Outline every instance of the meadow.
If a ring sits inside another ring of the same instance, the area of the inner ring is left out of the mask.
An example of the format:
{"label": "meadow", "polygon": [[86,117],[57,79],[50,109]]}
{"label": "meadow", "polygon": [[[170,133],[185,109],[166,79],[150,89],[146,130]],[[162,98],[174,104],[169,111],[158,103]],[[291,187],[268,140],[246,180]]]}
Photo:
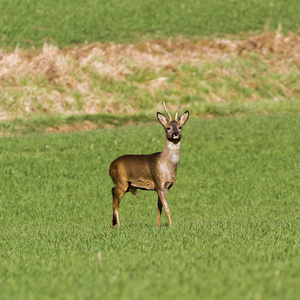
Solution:
{"label": "meadow", "polygon": [[[162,215],[162,227],[156,227],[156,193],[139,191],[137,199],[126,193],[120,208],[121,228],[109,228],[112,214],[111,199],[111,182],[108,173],[109,164],[117,156],[126,153],[146,153],[160,151],[163,146],[164,133],[160,125],[131,125],[114,129],[54,135],[29,135],[22,137],[5,137],[0,140],[1,182],[1,251],[1,299],[110,299],[139,299],[143,298],[160,299],[168,297],[179,299],[188,297],[212,299],[295,299],[299,293],[299,185],[300,163],[299,159],[300,141],[299,130],[300,116],[266,116],[260,117],[221,118],[206,120],[191,118],[185,126],[177,182],[167,195],[174,227],[168,228],[166,216]],[[97,252],[103,257],[99,263]]]}
{"label": "meadow", "polygon": [[[14,1],[0,0],[0,300],[25,299],[187,299],[297,299],[300,292],[299,284],[300,226],[299,210],[300,138],[300,101],[299,0],[192,1],[139,1],[135,0],[105,1],[50,1],[40,0]],[[155,116],[164,99],[172,112],[178,103],[181,111],[190,110],[191,116],[184,128],[176,185],[167,194],[173,225],[171,229],[163,212],[161,228],[156,225],[157,195],[153,192],[138,191],[138,198],[126,193],[120,205],[121,228],[110,228],[112,213],[111,191],[112,183],[108,173],[110,162],[120,155],[127,153],[141,154],[161,151],[164,144],[164,133]]]}
{"label": "meadow", "polygon": [[55,1],[38,0],[18,1],[0,0],[0,48],[41,46],[46,42],[63,47],[78,44],[97,42],[108,42],[113,41],[119,43],[137,41],[144,37],[166,38],[182,36],[189,37],[220,36],[252,32],[261,32],[265,26],[269,26],[270,30],[275,31],[281,23],[285,33],[292,31],[299,34],[300,23],[299,18],[299,1],[295,0],[259,1],[260,0],[227,1],[217,0],[212,2],[208,0],[197,1],[193,0],[180,1],[176,0],[162,2],[158,0],[145,1],[133,0],[114,0],[110,1],[104,0],[73,1],[69,0]]}
{"label": "meadow", "polygon": [[226,116],[277,113],[299,113],[300,76],[299,31],[299,1],[226,1],[184,1],[145,2],[137,1],[76,1],[65,0],[57,2],[32,0],[18,3],[0,0],[0,136],[33,132],[63,132],[81,129],[85,130],[129,123],[131,119],[149,122],[164,100],[174,109],[177,103],[190,109],[195,116]]}

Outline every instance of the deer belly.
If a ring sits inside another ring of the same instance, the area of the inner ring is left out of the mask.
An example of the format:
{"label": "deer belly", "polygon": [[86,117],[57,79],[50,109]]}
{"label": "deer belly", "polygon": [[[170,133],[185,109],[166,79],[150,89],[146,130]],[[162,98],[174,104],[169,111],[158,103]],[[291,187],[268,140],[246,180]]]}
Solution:
{"label": "deer belly", "polygon": [[139,189],[152,190],[154,190],[154,182],[149,180],[143,179],[137,179],[139,180],[134,180],[130,181],[130,186],[132,186]]}

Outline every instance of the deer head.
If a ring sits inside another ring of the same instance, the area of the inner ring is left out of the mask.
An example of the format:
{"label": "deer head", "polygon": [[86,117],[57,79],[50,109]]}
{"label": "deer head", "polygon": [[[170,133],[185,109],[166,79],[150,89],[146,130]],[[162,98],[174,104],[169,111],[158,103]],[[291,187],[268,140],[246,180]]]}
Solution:
{"label": "deer head", "polygon": [[168,114],[169,120],[162,114],[159,112],[157,112],[157,118],[164,128],[166,133],[166,139],[174,143],[178,143],[181,139],[182,135],[182,129],[183,125],[187,122],[189,115],[189,111],[184,112],[178,119],[178,104],[177,107],[176,113],[173,121],[172,118],[167,108],[166,107],[165,102],[163,102],[164,108],[167,114]]}

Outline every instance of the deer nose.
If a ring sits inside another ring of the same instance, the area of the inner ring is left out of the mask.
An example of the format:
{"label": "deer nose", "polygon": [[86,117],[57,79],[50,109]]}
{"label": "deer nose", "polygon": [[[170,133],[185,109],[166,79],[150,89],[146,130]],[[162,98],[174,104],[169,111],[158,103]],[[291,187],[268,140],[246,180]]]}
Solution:
{"label": "deer nose", "polygon": [[178,132],[174,132],[172,136],[172,137],[176,139],[177,138],[179,137],[179,133]]}

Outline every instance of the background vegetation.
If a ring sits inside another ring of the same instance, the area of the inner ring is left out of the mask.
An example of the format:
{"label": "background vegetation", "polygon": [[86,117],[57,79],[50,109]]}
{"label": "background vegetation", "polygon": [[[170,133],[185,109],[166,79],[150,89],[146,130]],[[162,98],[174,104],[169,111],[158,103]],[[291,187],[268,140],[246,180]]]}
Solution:
{"label": "background vegetation", "polygon": [[114,0],[110,1],[104,0],[70,1],[72,0],[53,1],[39,0],[18,1],[0,0],[0,47],[18,46],[22,47],[41,46],[46,42],[54,43],[61,47],[69,46],[74,43],[108,42],[110,41],[119,42],[138,40],[144,36],[164,38],[181,36],[190,37],[217,36],[227,34],[237,34],[243,32],[261,31],[267,24],[273,31],[277,29],[280,22],[285,32],[293,31],[298,34],[300,25],[299,17],[300,5],[298,0],[281,0],[275,1],[263,0],[227,1],[217,0],[213,2],[206,0],[197,1],[193,0],[180,1],[178,0],[162,2],[158,0],[145,1],[135,0]]}
{"label": "background vegetation", "polygon": [[101,128],[112,114],[148,121],[159,108],[163,99],[173,108],[178,103],[189,108],[196,116],[230,116],[238,114],[294,113],[299,111],[300,62],[299,43],[299,1],[213,1],[163,1],[80,1],[22,1],[17,3],[1,0],[0,5],[0,108],[0,135],[24,132],[64,131]]}
{"label": "background vegetation", "polygon": [[184,39],[170,41],[153,40],[133,45],[103,44],[94,44],[72,49],[60,49],[53,46],[45,45],[42,50],[16,50],[12,53],[3,51],[0,63],[0,118],[3,122],[0,128],[2,135],[21,132],[26,132],[29,128],[38,131],[64,131],[83,128],[92,129],[101,127],[107,123],[113,126],[112,119],[120,120],[120,116],[112,118],[112,114],[122,116],[122,125],[127,120],[149,121],[161,107],[162,100],[168,102],[170,108],[175,109],[176,104],[189,108],[193,115],[209,117],[214,116],[228,116],[250,114],[285,113],[298,113],[300,109],[299,95],[300,91],[300,55],[299,50],[300,36],[291,33],[287,35],[266,31],[260,35],[243,40],[222,39],[191,41]]}

